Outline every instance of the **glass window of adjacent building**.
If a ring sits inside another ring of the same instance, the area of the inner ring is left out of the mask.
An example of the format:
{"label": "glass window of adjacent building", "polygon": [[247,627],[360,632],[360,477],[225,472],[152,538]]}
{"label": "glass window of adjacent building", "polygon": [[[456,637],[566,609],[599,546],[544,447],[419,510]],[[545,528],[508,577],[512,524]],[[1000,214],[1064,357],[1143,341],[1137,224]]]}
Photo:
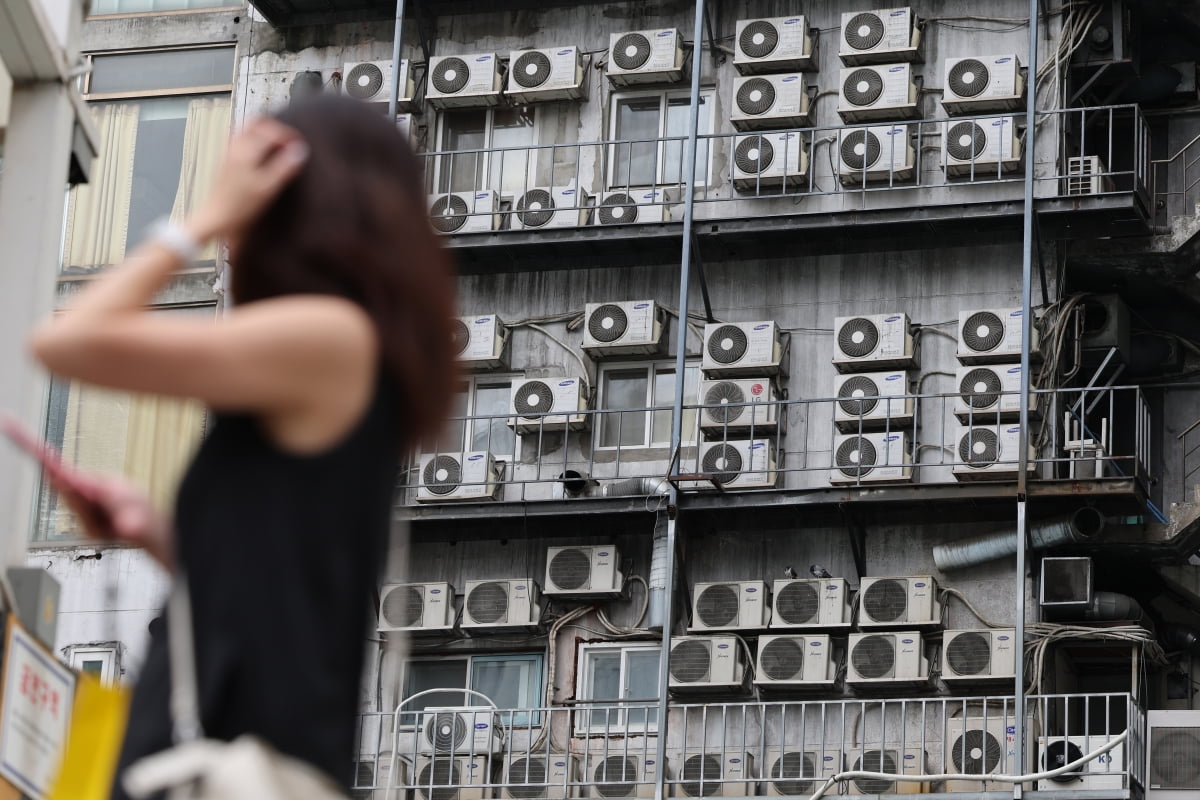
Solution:
{"label": "glass window of adjacent building", "polygon": [[[205,196],[229,135],[234,56],[233,47],[96,54],[90,56],[92,71],[82,86],[100,135],[100,147],[90,183],[73,188],[69,193],[62,270],[67,275],[90,273],[121,261],[126,252],[142,240],[150,223],[164,215],[178,221],[186,217]],[[208,245],[198,258],[198,266],[214,265],[218,249],[215,242]]]}
{"label": "glass window of adjacent building", "polygon": [[[539,653],[496,655],[477,655],[428,659],[411,659],[406,663],[402,694],[406,699],[426,690],[431,692],[404,703],[403,712],[414,712],[433,707],[453,707],[467,705],[486,705],[481,698],[456,690],[469,689],[481,693],[493,701],[501,711],[515,712],[501,715],[506,724],[523,725],[540,723],[540,714],[529,711],[541,706],[545,654]],[[417,722],[415,713],[404,713],[400,724],[411,726]]]}
{"label": "glass window of adjacent building", "polygon": [[[624,644],[586,644],[581,646],[578,664],[577,691],[579,700],[584,701],[576,719],[576,730],[580,733],[602,733],[609,731],[637,732],[654,730],[657,726],[657,710],[655,706],[658,689],[660,648],[657,643]],[[593,704],[607,707],[589,708]]]}
{"label": "glass window of adjacent building", "polygon": [[[617,143],[610,148],[608,184],[610,188],[682,184],[684,174],[683,163],[690,120],[690,93],[686,91],[657,91],[613,94],[611,102],[610,138]],[[702,137],[713,130],[713,90],[702,90],[699,100],[698,132]],[[711,162],[709,140],[701,137],[698,141],[695,179],[698,185],[706,185],[709,181]]]}
{"label": "glass window of adjacent building", "polygon": [[241,7],[245,4],[230,0],[93,0],[90,12],[91,16],[107,15],[208,9],[222,7]]}
{"label": "glass window of adjacent building", "polygon": [[119,652],[118,645],[74,645],[68,647],[68,664],[83,675],[89,675],[104,685],[111,686],[119,680],[120,675]]}
{"label": "glass window of adjacent building", "polygon": [[533,148],[536,144],[535,108],[530,107],[456,110],[440,114],[440,136],[438,149],[445,154],[435,162],[437,192],[470,192],[478,190],[491,189],[505,195],[519,194],[535,184],[535,161]]}
{"label": "glass window of adjacent building", "polygon": [[[605,366],[600,373],[600,410],[613,412],[600,414],[597,445],[602,448],[670,446],[672,409],[675,393],[675,362],[652,362],[635,364]],[[699,377],[698,363],[685,368],[684,405],[696,405]],[[696,409],[685,409],[683,421],[684,442],[694,441],[697,421]]]}
{"label": "glass window of adjacent building", "polygon": [[463,382],[453,401],[450,420],[437,444],[438,452],[489,451],[498,458],[507,459],[516,455],[516,434],[508,424],[511,399],[512,376],[485,375],[472,377]]}

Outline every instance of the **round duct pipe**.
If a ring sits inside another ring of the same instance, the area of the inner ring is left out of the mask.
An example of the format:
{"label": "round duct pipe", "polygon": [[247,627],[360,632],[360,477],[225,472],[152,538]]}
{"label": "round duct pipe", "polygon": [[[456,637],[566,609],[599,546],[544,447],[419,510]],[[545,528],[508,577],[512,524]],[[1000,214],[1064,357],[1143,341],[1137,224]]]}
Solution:
{"label": "round duct pipe", "polygon": [[[1007,531],[975,537],[952,543],[934,547],[933,552],[934,563],[939,570],[950,571],[980,564],[1015,554],[1018,542],[1016,531]],[[1068,515],[1043,521],[1030,526],[1029,536],[1032,549],[1043,549],[1064,544],[1086,542],[1101,532],[1105,523],[1103,515],[1093,507],[1082,507]]]}
{"label": "round duct pipe", "polygon": [[1069,611],[1065,609],[1045,609],[1046,615],[1057,621],[1140,621],[1143,617],[1143,611],[1140,605],[1133,597],[1113,592],[1095,592],[1091,603],[1085,607]]}
{"label": "round duct pipe", "polygon": [[575,497],[584,492],[588,487],[591,481],[586,474],[576,470],[568,469],[557,476],[556,480],[562,487],[563,491],[566,496]]}
{"label": "round duct pipe", "polygon": [[667,495],[670,491],[670,484],[665,478],[655,477],[644,477],[618,480],[606,484],[603,493],[605,497]]}
{"label": "round duct pipe", "polygon": [[670,524],[664,515],[660,515],[654,529],[653,538],[651,563],[647,585],[648,595],[647,615],[644,625],[649,629],[662,631],[666,623],[666,611],[667,585],[666,581],[668,552],[667,526]]}

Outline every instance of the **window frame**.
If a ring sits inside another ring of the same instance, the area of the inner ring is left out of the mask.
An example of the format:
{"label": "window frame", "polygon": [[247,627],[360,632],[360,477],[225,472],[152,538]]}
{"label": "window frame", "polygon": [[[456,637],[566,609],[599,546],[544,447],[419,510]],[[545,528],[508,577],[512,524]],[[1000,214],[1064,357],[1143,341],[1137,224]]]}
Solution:
{"label": "window frame", "polygon": [[[544,697],[546,677],[546,651],[538,651],[503,653],[461,653],[432,656],[409,656],[404,662],[400,681],[401,703],[405,703],[410,695],[407,686],[411,675],[410,668],[413,663],[443,663],[453,661],[465,661],[467,683],[472,684],[476,661],[495,662],[532,661],[535,672],[535,691],[537,695],[528,708],[541,708]],[[523,709],[509,709],[499,708],[500,716],[507,728],[524,728],[535,727],[542,724],[542,712],[520,714],[502,713],[506,711],[519,711]],[[421,710],[414,707],[403,706],[396,726],[404,731],[417,729],[416,716]],[[469,705],[480,700],[476,696],[462,693],[463,705]],[[447,687],[444,691],[451,692],[461,689],[475,689],[471,684],[464,687]],[[404,722],[403,718],[411,715],[412,722]]]}
{"label": "window frame", "polygon": [[[442,191],[443,164],[448,162],[455,154],[468,151],[445,151],[445,137],[447,133],[447,117],[456,113],[475,111],[485,111],[484,148],[481,154],[483,163],[479,171],[484,185],[474,187],[473,192],[493,190],[503,199],[510,199],[517,194],[507,192],[503,186],[490,186],[495,127],[495,111],[510,108],[489,107],[481,109],[462,108],[441,110],[437,115],[436,131],[434,139],[437,156],[433,160],[433,168],[431,172],[431,194],[443,195],[454,191],[450,182],[453,176],[447,176],[447,189]],[[527,185],[515,191],[519,193],[534,187],[536,183],[538,156],[540,152],[540,141],[539,112],[536,103],[525,106],[513,106],[512,108],[528,108],[533,116],[532,141],[528,146],[525,172]],[[503,184],[503,174],[499,177]]]}
{"label": "window frame", "polygon": [[[630,710],[641,710],[623,707],[630,701],[628,697],[600,700],[593,697],[591,683],[589,679],[591,662],[594,654],[610,654],[615,652],[620,654],[620,679],[622,695],[627,693],[628,657],[631,653],[641,653],[654,652],[658,657],[661,666],[662,642],[590,642],[579,645],[576,667],[576,697],[582,702],[574,723],[574,731],[577,736],[605,735],[615,733],[654,735],[660,729],[656,708],[646,708],[646,722],[630,723],[628,718]],[[593,703],[597,705],[607,704],[621,707],[617,712],[620,719],[615,723],[607,721],[600,724],[594,724],[588,708]]]}
{"label": "window frame", "polygon": [[[671,411],[673,406],[654,406],[655,377],[661,372],[675,372],[676,361],[660,360],[645,361],[617,361],[601,364],[597,371],[597,391],[596,404],[598,420],[595,429],[594,449],[601,452],[613,452],[631,450],[643,451],[670,448],[670,441],[654,441],[654,409]],[[611,372],[630,372],[644,369],[646,384],[645,405],[640,408],[620,409],[606,407],[606,375]],[[610,419],[619,420],[621,411],[645,414],[643,437],[641,444],[602,444],[605,427]],[[695,371],[698,386],[703,377],[700,373],[700,359],[686,359],[685,364],[685,385],[687,372]],[[694,446],[699,438],[698,429],[693,431],[689,440],[687,431],[683,432],[681,446]]]}
{"label": "window frame", "polygon": [[199,8],[140,11],[135,12],[127,11],[104,13],[89,12],[85,21],[130,18],[168,16],[187,14],[237,11],[245,9],[246,5],[244,2],[240,3],[229,2],[221,5]]}
{"label": "window frame", "polygon": [[[684,98],[690,101],[690,91],[686,89],[651,89],[647,90],[625,90],[612,93],[609,98],[608,138],[610,143],[607,155],[608,164],[605,172],[606,186],[608,190],[627,188],[650,188],[684,186],[686,179],[682,172],[676,181],[665,181],[665,162],[667,113],[669,100]],[[622,101],[658,96],[660,100],[656,154],[655,184],[624,182],[623,177],[616,174],[618,162],[617,149],[623,142],[618,136],[618,108]],[[708,137],[716,133],[715,120],[716,87],[700,88],[700,97],[707,121]],[[703,173],[703,183],[696,186],[708,187],[713,185],[713,148],[711,142],[705,149],[707,160]]]}
{"label": "window frame", "polygon": [[[477,397],[476,392],[480,384],[493,384],[508,383],[510,395],[513,385],[524,377],[518,373],[486,373],[462,375],[460,379],[464,390],[457,394],[466,394],[467,402],[462,421],[462,427],[461,451],[439,450],[448,454],[472,451],[472,440],[474,431]],[[489,450],[497,460],[512,463],[521,451],[521,435],[513,429],[514,442],[512,453],[505,453],[494,450]]]}
{"label": "window frame", "polygon": [[[79,89],[82,99],[87,103],[119,100],[229,93],[232,99],[237,68],[237,47],[233,44],[206,44],[148,48],[133,48],[90,51],[82,55],[87,70],[80,78]],[[106,58],[149,53],[170,53],[192,51],[196,50],[228,50],[232,52],[230,78],[229,83],[172,89],[159,89],[93,93],[91,87],[93,76],[92,67],[96,57]],[[200,10],[184,10],[171,13],[195,13]],[[107,19],[122,15],[100,15]],[[139,12],[143,14],[154,14],[154,12]]]}
{"label": "window frame", "polygon": [[67,660],[70,668],[82,674],[84,661],[102,661],[102,666],[99,679],[103,686],[115,686],[120,676],[120,649],[118,644],[80,644],[68,646]]}

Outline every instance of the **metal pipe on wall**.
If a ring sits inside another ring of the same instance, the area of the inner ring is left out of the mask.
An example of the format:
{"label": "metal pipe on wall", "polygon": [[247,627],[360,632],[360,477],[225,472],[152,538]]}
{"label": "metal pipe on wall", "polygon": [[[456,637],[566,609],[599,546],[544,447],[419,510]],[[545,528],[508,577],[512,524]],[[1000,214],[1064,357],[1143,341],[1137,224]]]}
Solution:
{"label": "metal pipe on wall", "polygon": [[[1020,538],[1015,531],[1001,531],[933,547],[933,558],[936,568],[943,571],[952,571],[1012,555],[1017,552]],[[1092,507],[1083,507],[1064,517],[1057,517],[1037,523],[1029,528],[1029,545],[1036,549],[1043,549],[1065,544],[1086,542],[1103,530],[1105,523],[1104,515]]]}
{"label": "metal pipe on wall", "polygon": [[396,10],[392,56],[392,65],[391,88],[388,101],[388,112],[389,118],[394,124],[396,117],[401,74],[400,66],[401,62],[403,27],[406,0],[396,0]]}

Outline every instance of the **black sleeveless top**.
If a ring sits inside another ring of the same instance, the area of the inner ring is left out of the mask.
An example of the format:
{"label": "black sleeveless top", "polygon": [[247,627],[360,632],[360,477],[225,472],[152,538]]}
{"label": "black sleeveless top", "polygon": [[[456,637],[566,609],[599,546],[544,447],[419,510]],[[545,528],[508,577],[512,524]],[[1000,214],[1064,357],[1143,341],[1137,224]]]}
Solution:
{"label": "black sleeveless top", "polygon": [[[230,740],[244,733],[256,733],[279,750],[321,768],[346,788],[352,784],[355,728],[366,638],[372,623],[371,600],[386,551],[396,477],[399,432],[391,383],[381,372],[371,405],[350,433],[333,447],[309,457],[282,453],[265,435],[256,417],[219,413],[180,486],[175,523],[180,561],[190,576],[202,721],[209,737]],[[156,630],[134,697],[121,766],[170,745],[169,678],[164,635]]]}

